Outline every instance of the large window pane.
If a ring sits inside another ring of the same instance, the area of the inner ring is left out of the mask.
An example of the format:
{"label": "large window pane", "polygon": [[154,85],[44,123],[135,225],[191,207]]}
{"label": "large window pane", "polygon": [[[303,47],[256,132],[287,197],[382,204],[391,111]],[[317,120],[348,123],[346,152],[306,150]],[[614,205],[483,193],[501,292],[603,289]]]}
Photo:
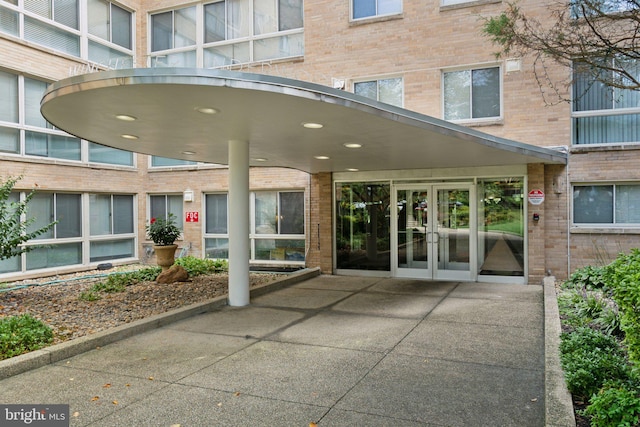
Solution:
{"label": "large window pane", "polygon": [[300,239],[257,239],[255,243],[255,259],[258,260],[285,261],[296,261],[300,262],[305,260],[305,241]]}
{"label": "large window pane", "polygon": [[27,131],[25,134],[25,153],[29,155],[57,158],[69,160],[81,160],[80,144],[80,140],[76,138],[56,135],[47,134],[36,132]]}
{"label": "large window pane", "polygon": [[231,39],[250,36],[251,25],[252,21],[251,10],[250,8],[251,4],[251,0],[227,0],[227,38]]}
{"label": "large window pane", "polygon": [[304,53],[303,34],[290,34],[292,35],[281,36],[264,39],[254,43],[254,61],[257,61],[295,56],[302,56]]}
{"label": "large window pane", "polygon": [[123,240],[95,241],[90,243],[90,261],[95,262],[134,257],[134,239]]}
{"label": "large window pane", "polygon": [[272,33],[278,31],[277,6],[276,0],[254,0],[254,34],[258,35]]}
{"label": "large window pane", "polygon": [[132,14],[129,12],[111,3],[112,36],[110,40],[114,43],[130,50],[132,46]]}
{"label": "large window pane", "polygon": [[14,36],[18,36],[18,21],[19,17],[17,12],[4,7],[0,6],[0,31]]}
{"label": "large window pane", "polygon": [[280,234],[304,234],[304,192],[280,192]]}
{"label": "large window pane", "polygon": [[337,267],[341,269],[370,270],[390,271],[391,266],[390,255],[390,187],[389,183],[371,182],[359,182],[357,183],[338,183],[336,190],[336,233]]}
{"label": "large window pane", "polygon": [[0,152],[19,153],[19,133],[18,129],[6,128],[0,127]]}
{"label": "large window pane", "polygon": [[24,19],[24,34],[25,40],[29,41],[78,57],[80,56],[80,38],[79,36],[25,16]]}
{"label": "large window pane", "polygon": [[56,195],[56,238],[80,237],[82,233],[81,226],[82,213],[81,212],[81,198],[79,194],[59,194]]}
{"label": "large window pane", "polygon": [[54,4],[54,14],[53,19],[59,23],[75,29],[79,29],[78,20],[78,4],[77,0],[53,0]]}
{"label": "large window pane", "polygon": [[90,235],[94,236],[111,234],[111,197],[107,195],[90,194]]}
{"label": "large window pane", "polygon": [[279,24],[278,31],[284,31],[292,29],[303,28],[303,0],[279,0]]}
{"label": "large window pane", "polygon": [[278,234],[277,219],[277,192],[261,192],[255,194],[255,234]]}
{"label": "large window pane", "polygon": [[104,146],[96,143],[89,142],[89,162],[112,164],[128,166],[133,166],[133,153],[127,151]]}
{"label": "large window pane", "polygon": [[376,0],[353,0],[352,6],[353,10],[353,19],[357,19],[376,15]]}
{"label": "large window pane", "polygon": [[226,194],[206,194],[206,212],[205,225],[206,233],[217,234],[226,234],[228,231],[228,219],[227,196]]}
{"label": "large window pane", "polygon": [[207,43],[221,41],[226,39],[225,28],[226,28],[225,19],[225,2],[223,1],[210,4],[204,6],[204,30],[205,32],[204,43]]}
{"label": "large window pane", "polygon": [[175,35],[174,48],[185,47],[195,45],[196,41],[196,7],[190,7],[176,10],[174,15]]}
{"label": "large window pane", "polygon": [[172,159],[158,156],[152,156],[151,165],[153,167],[179,166],[184,165],[194,165],[198,163],[194,161],[189,161],[176,159]]}
{"label": "large window pane", "polygon": [[586,117],[573,118],[574,126],[574,144],[578,145],[587,144],[621,143],[634,142],[640,142],[640,114],[620,114],[622,115]]}
{"label": "large window pane", "polygon": [[249,42],[244,42],[240,43],[237,43],[213,47],[204,50],[204,64],[205,68],[213,68],[236,64],[246,63],[250,61],[250,46]]}
{"label": "large window pane", "polygon": [[577,223],[609,224],[613,223],[613,186],[609,185],[603,185],[601,186],[575,186],[573,192],[573,223]]}
{"label": "large window pane", "polygon": [[473,70],[472,75],[472,117],[477,118],[496,117],[500,116],[500,79],[499,68],[488,68],[486,69]]}
{"label": "large window pane", "polygon": [[155,14],[151,16],[152,34],[152,51],[159,51],[173,48],[172,38],[173,39],[173,12],[164,12],[166,13]]}
{"label": "large window pane", "polygon": [[87,0],[88,14],[88,27],[89,33],[106,40],[110,40],[110,32],[109,25],[110,19],[109,2],[102,0]]}
{"label": "large window pane", "polygon": [[615,185],[615,223],[628,223],[640,224],[640,185]]}
{"label": "large window pane", "polygon": [[150,214],[152,219],[157,218],[168,219],[168,215],[169,213],[173,214],[177,225],[182,231],[183,225],[183,202],[182,195],[152,195],[150,198]]}
{"label": "large window pane", "polygon": [[[45,193],[35,193],[29,203],[27,213],[27,219],[33,221],[27,228],[27,232],[33,232],[42,228],[55,221],[54,210],[54,195]],[[37,237],[36,239],[46,239],[54,237],[54,228],[51,229]]]}
{"label": "large window pane", "polygon": [[133,196],[129,195],[113,195],[113,210],[114,226],[113,224],[114,234],[119,234],[134,233],[134,213]]}
{"label": "large window pane", "polygon": [[497,178],[478,180],[478,269],[480,275],[524,275],[524,238],[525,228],[524,211],[525,203],[523,179],[518,177],[507,177],[501,179]]}
{"label": "large window pane", "polygon": [[89,50],[88,55],[90,61],[104,65],[111,69],[116,69],[133,68],[133,57],[120,51],[90,40],[89,39],[88,46]]}
{"label": "large window pane", "polygon": [[40,102],[45,91],[48,85],[46,82],[26,78],[24,79],[25,93],[25,124],[32,126],[36,126],[44,128],[52,128],[40,113]]}
{"label": "large window pane", "polygon": [[51,247],[41,248],[37,248],[26,254],[26,266],[27,270],[47,268],[80,264],[82,263],[82,243],[71,243],[55,245]]}
{"label": "large window pane", "polygon": [[206,258],[221,259],[228,259],[228,238],[206,238],[205,241],[205,254]]}
{"label": "large window pane", "polygon": [[470,118],[471,102],[471,93],[470,70],[445,73],[443,81],[444,87],[444,118],[447,120],[461,120]]}
{"label": "large window pane", "polygon": [[18,113],[18,107],[19,103],[18,98],[18,76],[7,72],[0,71],[0,92],[2,95],[0,98],[0,121],[18,123],[19,118]]}

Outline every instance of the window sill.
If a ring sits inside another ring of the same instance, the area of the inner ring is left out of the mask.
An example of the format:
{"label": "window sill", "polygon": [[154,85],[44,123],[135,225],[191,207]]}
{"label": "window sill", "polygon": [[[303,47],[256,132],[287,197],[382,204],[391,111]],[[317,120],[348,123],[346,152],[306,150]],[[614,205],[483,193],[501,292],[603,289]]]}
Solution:
{"label": "window sill", "polygon": [[570,229],[570,234],[602,234],[625,235],[640,235],[640,227],[634,228],[623,228],[619,226],[605,227],[582,227],[572,226]]}
{"label": "window sill", "polygon": [[493,4],[502,3],[502,0],[476,0],[474,1],[470,1],[462,2],[454,4],[446,5],[440,5],[440,11],[442,12],[446,11],[459,9],[471,7],[488,4]]}
{"label": "window sill", "polygon": [[495,119],[488,119],[480,121],[476,120],[469,120],[449,121],[452,123],[463,126],[470,127],[475,127],[498,126],[504,126],[504,119],[500,118]]}
{"label": "window sill", "polygon": [[352,27],[369,24],[389,21],[396,20],[405,18],[403,12],[402,13],[379,16],[373,16],[364,18],[360,18],[356,20],[350,20],[349,26]]}
{"label": "window sill", "polygon": [[35,164],[58,165],[76,167],[82,167],[91,169],[129,171],[136,171],[137,167],[133,166],[129,166],[98,163],[94,162],[89,163],[80,161],[68,160],[45,157],[28,157],[17,154],[1,153],[0,156],[0,160],[7,160],[13,162],[22,162]]}
{"label": "window sill", "polygon": [[614,143],[610,144],[590,144],[572,145],[569,151],[573,154],[576,154],[594,152],[628,151],[640,150],[640,143]]}

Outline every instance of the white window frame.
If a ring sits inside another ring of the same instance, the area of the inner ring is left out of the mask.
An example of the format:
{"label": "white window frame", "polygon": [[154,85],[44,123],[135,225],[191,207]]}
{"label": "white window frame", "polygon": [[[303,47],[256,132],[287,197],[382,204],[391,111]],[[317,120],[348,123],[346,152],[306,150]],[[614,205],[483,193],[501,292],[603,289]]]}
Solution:
{"label": "white window frame", "polygon": [[[637,230],[640,229],[640,222],[636,223],[632,222],[616,222],[616,206],[617,186],[636,186],[640,191],[640,182],[619,182],[574,182],[571,186],[571,229],[578,229],[633,229]],[[598,186],[605,187],[609,186],[613,188],[612,203],[612,222],[602,223],[588,223],[584,222],[576,223],[574,219],[576,206],[575,207],[574,194],[576,187],[590,187],[593,186]]]}
{"label": "white window frame", "polygon": [[390,17],[402,16],[404,11],[404,0],[397,0],[400,5],[400,10],[396,12],[386,13],[378,13],[379,3],[380,0],[375,0],[376,12],[375,14],[357,18],[354,17],[355,10],[354,3],[357,0],[350,0],[349,4],[350,4],[349,18],[350,22],[356,23],[369,20],[373,20]]}
{"label": "white window frame", "polygon": [[404,80],[403,76],[386,76],[382,77],[377,77],[363,78],[357,79],[352,81],[352,90],[355,95],[355,86],[360,83],[365,83],[376,82],[376,90],[377,92],[375,100],[379,102],[385,102],[380,100],[380,89],[379,82],[385,80],[399,79],[401,84],[400,105],[390,104],[399,107],[403,108],[404,106],[405,95],[404,92]]}
{"label": "white window frame", "polygon": [[[443,120],[447,120],[453,123],[464,124],[491,124],[503,122],[504,117],[504,101],[503,78],[503,67],[501,63],[484,63],[467,66],[447,68],[441,70],[441,108]],[[500,112],[498,116],[482,118],[471,118],[455,120],[449,120],[445,118],[445,105],[446,101],[445,84],[445,74],[450,72],[467,71],[473,72],[474,70],[489,69],[491,68],[497,68],[499,77],[499,94]]]}

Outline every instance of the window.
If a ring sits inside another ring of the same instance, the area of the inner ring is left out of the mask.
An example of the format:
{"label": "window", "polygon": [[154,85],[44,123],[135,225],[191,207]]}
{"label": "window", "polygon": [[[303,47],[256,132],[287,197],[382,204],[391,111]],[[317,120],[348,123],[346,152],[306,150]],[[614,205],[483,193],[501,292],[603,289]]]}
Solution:
{"label": "window", "polygon": [[89,162],[110,164],[126,166],[133,166],[133,153],[83,141],[54,128],[40,113],[40,101],[48,86],[46,82],[7,72],[0,71],[0,101],[0,153],[10,153],[14,154],[67,160],[79,162],[88,159]]}
{"label": "window", "polygon": [[126,151],[101,145],[91,142],[88,143],[89,158],[89,162],[101,163],[128,166],[133,166],[133,153]]}
{"label": "window", "polygon": [[128,49],[132,47],[131,39],[132,31],[132,14],[129,12],[109,2],[102,0],[88,0],[88,21],[89,33],[107,41]]}
{"label": "window", "polygon": [[[303,23],[303,0],[225,0],[151,15],[152,36],[151,51],[159,53],[151,55],[151,67],[174,66],[194,66],[208,68],[213,68],[258,61],[302,56],[304,52]],[[202,34],[197,38],[196,28],[202,28]]]}
{"label": "window", "polygon": [[444,119],[453,121],[487,119],[495,119],[501,117],[501,96],[500,67],[495,67],[446,72],[443,74]]}
{"label": "window", "polygon": [[[90,226],[90,236],[109,236],[110,238],[97,239],[90,241],[90,262],[96,262],[112,259],[117,259],[134,257],[135,253],[134,218],[134,196],[128,195],[89,194]],[[127,235],[131,235],[127,238],[113,239],[116,235]]]}
{"label": "window", "polygon": [[336,203],[335,207],[336,225],[336,247],[337,251],[336,260],[338,269],[391,271],[390,226],[391,187],[388,182],[354,182],[352,183],[336,183]]}
{"label": "window", "polygon": [[402,12],[402,0],[352,0],[352,19],[356,20],[359,19],[384,15],[397,14]]}
{"label": "window", "polygon": [[26,254],[26,266],[27,270],[39,269],[78,264],[82,264],[82,242],[78,238],[82,238],[82,219],[81,198],[80,194],[56,193],[43,193],[37,192],[28,204],[27,220],[34,220],[27,228],[29,232],[42,228],[52,222],[57,221],[56,225],[47,232],[33,240],[49,240],[53,242],[47,242],[46,246],[37,248]]}
{"label": "window", "polygon": [[402,78],[389,78],[370,81],[356,82],[354,84],[354,93],[363,96],[382,102],[401,107],[403,106],[403,82]]}
{"label": "window", "polygon": [[[81,8],[79,0],[25,0],[21,2],[9,0],[15,7],[11,9],[0,6],[0,31],[49,48],[103,65],[109,68],[129,68],[133,66],[132,36],[134,31],[132,13],[112,3],[102,0],[87,0],[87,6]],[[88,33],[81,32],[81,22],[87,24]],[[86,41],[89,48],[82,52],[80,47]]]}
{"label": "window", "polygon": [[[7,259],[0,260],[0,274],[20,271],[21,267],[21,256],[15,256]],[[10,192],[6,201],[8,205],[19,202],[20,198],[19,193],[15,192]]]}
{"label": "window", "polygon": [[[640,91],[626,90],[611,87],[597,80],[590,67],[574,61],[573,106],[572,116],[573,126],[573,145],[640,142]],[[623,63],[619,62],[613,66],[621,67],[640,79],[640,60],[630,60]],[[601,70],[599,77],[605,81],[615,81],[623,78],[612,71]]]}
{"label": "window", "polygon": [[638,3],[633,1],[625,0],[590,0],[586,1],[580,0],[572,0],[570,4],[572,16],[575,18],[580,17],[596,17],[602,14],[612,14],[630,11],[638,8]]}
{"label": "window", "polygon": [[[305,259],[304,192],[300,191],[265,191],[252,193],[251,202],[252,207],[251,244],[251,261],[298,262],[303,263]],[[205,253],[208,258],[228,258],[228,203],[226,194],[206,194],[205,199],[206,206],[205,225]]]}
{"label": "window", "polygon": [[591,224],[600,226],[607,224],[613,225],[620,224],[640,226],[640,184],[611,184],[609,185],[574,185],[573,190],[573,223],[577,225],[584,225]]}
{"label": "window", "polygon": [[190,161],[175,159],[167,158],[158,156],[151,156],[151,167],[165,167],[178,166],[195,165],[198,163],[194,161]]}
{"label": "window", "polygon": [[174,215],[177,227],[183,230],[183,225],[182,221],[183,215],[183,197],[181,193],[180,195],[151,195],[149,199],[150,203],[150,219],[155,218],[167,219],[170,213]]}

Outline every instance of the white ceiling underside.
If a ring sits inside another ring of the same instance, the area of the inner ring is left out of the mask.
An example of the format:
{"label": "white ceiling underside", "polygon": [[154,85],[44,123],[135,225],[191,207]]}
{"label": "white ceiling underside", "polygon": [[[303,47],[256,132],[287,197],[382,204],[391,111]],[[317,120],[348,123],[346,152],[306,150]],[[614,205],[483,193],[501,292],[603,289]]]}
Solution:
{"label": "white ceiling underside", "polygon": [[[140,68],[93,73],[69,78],[52,84],[42,100],[41,110],[45,118],[57,127],[71,134],[100,144],[135,152],[179,159],[221,164],[228,164],[229,141],[244,141],[249,143],[251,166],[273,166],[293,168],[312,173],[344,171],[351,168],[365,171],[511,165],[533,163],[567,163],[566,153],[499,138],[434,118],[367,99],[344,91],[300,81],[270,76],[215,70],[163,68]],[[307,129],[301,125],[310,122],[323,124],[322,129]],[[197,110],[202,107],[217,109],[216,115],[203,114]],[[116,115],[134,116],[136,121],[120,121]],[[363,145],[357,149],[345,148],[346,142]],[[136,135],[136,140],[125,139],[121,135]],[[326,156],[330,159],[320,160],[314,156]]]}

